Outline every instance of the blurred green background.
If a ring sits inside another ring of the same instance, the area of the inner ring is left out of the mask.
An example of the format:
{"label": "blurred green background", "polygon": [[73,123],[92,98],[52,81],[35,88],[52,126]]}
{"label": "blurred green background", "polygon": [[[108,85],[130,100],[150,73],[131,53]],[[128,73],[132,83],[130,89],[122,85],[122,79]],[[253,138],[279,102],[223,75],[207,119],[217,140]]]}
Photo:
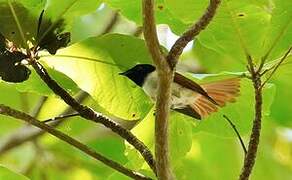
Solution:
{"label": "blurred green background", "polygon": [[[45,8],[45,15],[55,21],[60,17],[64,18],[66,25],[65,31],[71,32],[71,42],[69,47],[59,50],[56,56],[51,56],[44,52],[40,53],[41,60],[48,68],[51,75],[78,100],[98,111],[111,117],[133,132],[153,151],[153,136],[154,130],[153,103],[140,88],[117,74],[139,63],[152,63],[144,42],[141,27],[141,0],[70,1],[42,0],[17,0],[12,2],[18,17],[22,17],[21,22],[24,32],[35,32],[34,26],[24,24],[35,24],[41,10]],[[266,67],[276,62],[292,44],[292,9],[292,2],[284,0],[260,0],[253,1],[223,0],[213,21],[185,50],[181,58],[177,69],[199,82],[206,82],[239,75],[246,71],[243,48],[247,48],[257,63],[272,48]],[[205,180],[227,180],[237,179],[242,168],[244,153],[232,128],[222,117],[224,113],[235,123],[247,147],[253,119],[253,91],[251,82],[247,79],[243,79],[241,85],[241,96],[234,102],[201,122],[172,112],[170,124],[170,152],[171,163],[177,179],[182,180],[200,179]],[[38,130],[16,119],[0,116],[0,179],[20,179],[51,180],[55,179],[92,180],[107,179],[116,180],[128,178],[94,160],[72,147],[47,134],[40,135]],[[262,125],[262,132],[258,155],[251,179],[256,180],[292,180],[292,107],[290,103],[292,84],[290,80],[292,74],[291,57],[289,56],[264,90],[264,115]],[[141,157],[131,146],[102,126],[74,116],[54,126],[58,129],[85,143],[104,155],[146,175],[153,175]],[[70,108],[51,92],[33,72],[29,80],[20,84],[7,83],[0,80],[0,103],[26,112],[42,120],[73,112]],[[155,5],[158,35],[162,46],[169,49],[179,35],[187,29],[202,13],[208,4],[208,0],[157,0]],[[11,13],[7,9],[7,0],[0,0],[0,8],[6,13],[0,14],[0,32],[14,42],[20,42],[19,37],[10,35],[16,29]],[[201,73],[212,74],[202,79],[198,78]],[[26,39],[34,38],[28,35]],[[31,16],[22,16],[27,13]]]}

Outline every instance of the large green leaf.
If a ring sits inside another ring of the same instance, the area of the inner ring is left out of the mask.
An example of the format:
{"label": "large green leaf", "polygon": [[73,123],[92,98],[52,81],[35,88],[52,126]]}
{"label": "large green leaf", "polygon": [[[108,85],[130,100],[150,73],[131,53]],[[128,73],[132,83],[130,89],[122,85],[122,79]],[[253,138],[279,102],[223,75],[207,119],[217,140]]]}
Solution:
{"label": "large green leaf", "polygon": [[100,4],[101,0],[85,0],[87,1],[79,0],[61,0],[63,1],[55,0],[51,0],[47,3],[45,11],[48,16],[48,17],[52,18],[53,21],[57,21],[61,18],[65,19],[66,21],[70,21],[79,16],[93,11],[97,9],[97,8]]}
{"label": "large green leaf", "polygon": [[269,60],[272,60],[279,57],[280,56],[290,47],[291,47],[292,41],[292,11],[290,7],[292,6],[292,1],[279,0],[275,0],[273,1],[274,3],[272,9],[271,7],[272,12],[271,16],[272,15],[265,42],[264,46],[265,52],[271,51],[271,56],[270,54]]}
{"label": "large green leaf", "polygon": [[[262,8],[250,3],[246,1],[234,1],[224,0],[221,4],[215,17],[206,30],[202,32],[198,38],[201,43],[205,46],[222,54],[226,54],[230,57],[232,57],[232,60],[238,62],[246,62],[245,57],[245,51],[252,55],[253,58],[258,61],[263,54],[262,50],[263,44],[266,39],[267,28],[265,27],[269,25],[270,14]],[[243,70],[245,67],[244,63],[242,64],[241,68],[237,70]]]}
{"label": "large green leaf", "polygon": [[[187,154],[191,148],[192,140],[192,128],[194,119],[188,118],[175,112],[171,112],[171,117],[169,123],[169,136],[170,156],[171,164],[174,166],[179,163],[183,157]],[[138,137],[141,141],[145,143],[147,147],[154,151],[154,132],[155,127],[154,122],[155,122],[154,113],[154,109],[152,109],[146,117],[136,126],[132,130],[136,137]],[[126,165],[137,170],[145,169],[150,170],[148,166],[143,159],[139,154],[132,146],[128,145],[126,151],[127,157],[130,161]]]}
{"label": "large green leaf", "polygon": [[193,47],[193,51],[194,55],[199,61],[200,65],[206,72],[217,73],[228,70],[228,71],[232,71],[236,72],[240,69],[244,69],[246,62],[242,61],[238,61],[231,55],[226,53],[224,54],[218,52],[214,50],[203,45],[200,41],[196,41]]}
{"label": "large green leaf", "polygon": [[46,57],[46,62],[58,70],[65,73],[77,83],[79,87],[90,94],[97,102],[100,106],[113,115],[127,119],[139,119],[144,117],[152,106],[152,103],[142,90],[129,80],[118,74],[132,67],[137,63],[151,63],[151,61],[147,48],[142,40],[130,36],[115,34],[99,37],[91,38],[59,51],[59,53],[55,56]]}
{"label": "large green leaf", "polygon": [[[1,0],[0,3],[0,12],[1,10],[0,21],[1,25],[0,29],[0,33],[1,33],[8,39],[13,42],[17,45],[21,47],[26,47],[25,45],[27,40],[32,40],[32,39],[35,35],[35,34],[37,27],[37,17],[32,14],[29,8],[28,10],[27,7],[30,7],[35,10],[35,6],[33,5],[40,1],[37,0],[29,2],[28,1],[24,1],[24,2],[26,6],[19,0],[18,1],[6,0]],[[45,4],[43,3],[39,3],[43,5]]]}
{"label": "large green leaf", "polygon": [[[159,0],[155,1],[155,14],[157,22],[155,23],[160,24],[166,24],[170,26],[174,32],[178,33],[179,34],[183,32],[188,26],[189,24],[184,23],[170,12],[165,3],[164,0]],[[138,25],[142,25],[142,11],[141,9],[142,5],[142,1],[140,0],[131,1],[125,0],[105,0],[105,4],[106,2],[112,8],[120,10],[121,14],[123,15],[130,20],[135,21]]]}
{"label": "large green leaf", "polygon": [[292,40],[290,31],[292,18],[291,13],[291,1],[276,0],[275,3],[264,1],[253,2],[245,1],[234,1],[224,0],[221,4],[217,13],[214,19],[207,28],[199,35],[194,51],[202,65],[208,69],[213,70],[225,69],[232,70],[244,70],[246,65],[245,50],[253,57],[253,59],[257,62],[271,50],[271,55],[268,60],[281,56],[280,55],[291,46]]}
{"label": "large green leaf", "polygon": [[20,174],[14,172],[2,166],[0,166],[0,179],[11,180],[16,180],[14,179],[21,180],[29,180],[28,178]]}
{"label": "large green leaf", "polygon": [[185,23],[189,23],[191,24],[195,22],[205,11],[205,10],[209,4],[209,1],[207,0],[179,0],[181,1],[173,0],[164,0],[166,6],[173,15],[184,22]]}

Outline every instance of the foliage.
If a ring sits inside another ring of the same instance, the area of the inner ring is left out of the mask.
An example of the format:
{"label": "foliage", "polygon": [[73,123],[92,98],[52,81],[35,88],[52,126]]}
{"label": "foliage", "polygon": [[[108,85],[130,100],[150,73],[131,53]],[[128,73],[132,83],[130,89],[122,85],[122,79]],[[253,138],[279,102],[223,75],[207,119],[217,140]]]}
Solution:
{"label": "foliage", "polygon": [[[142,25],[141,0],[85,0],[0,0],[0,33],[22,51],[39,43],[41,36],[47,44],[64,33],[70,33],[71,41],[66,48],[66,43],[52,51],[46,46],[39,52],[40,62],[44,64],[54,79],[72,95],[76,96],[82,90],[90,96],[83,103],[104,114],[115,119],[130,128],[138,120],[140,121],[130,130],[152,150],[154,149],[154,104],[141,88],[119,74],[139,63],[152,63],[151,59],[144,40],[131,34],[136,27]],[[197,82],[202,83],[224,79],[230,77],[239,77],[246,73],[246,58],[243,50],[249,51],[257,63],[268,54],[265,69],[276,63],[292,44],[292,1],[282,0],[245,1],[235,0],[223,0],[214,20],[194,41],[192,50],[183,54],[182,63],[186,62],[199,65],[208,75],[184,72],[186,76]],[[228,123],[222,117],[223,113],[231,119],[246,141],[251,131],[254,111],[254,94],[250,80],[242,77],[240,95],[235,103],[229,104],[203,121],[199,121],[174,112],[171,113],[170,128],[170,159],[177,179],[236,179],[242,165],[243,153],[235,134]],[[45,179],[111,179],[126,179],[128,178],[91,159],[80,152],[48,135],[39,138],[0,155],[0,179]],[[253,179],[292,179],[291,107],[289,98],[292,98],[290,77],[292,72],[291,57],[288,57],[264,89],[264,102],[263,135]],[[99,126],[75,117],[62,124],[59,129],[89,145],[106,156],[146,175],[153,176],[149,167],[134,149],[120,138]],[[32,114],[40,99],[44,96],[48,97],[37,116],[41,120],[58,116],[66,110],[66,106],[41,80],[30,66],[23,66],[32,72],[27,81],[20,83],[6,82],[4,77],[0,72],[0,104],[5,104]],[[157,23],[166,25],[178,36],[198,19],[208,5],[207,0],[157,0],[155,5]],[[14,119],[1,116],[0,149],[9,141],[9,136],[20,130],[23,125]],[[101,19],[112,17],[112,11],[118,11],[120,15],[118,24],[112,29],[114,33],[100,34],[105,27],[108,22]],[[39,16],[44,8],[44,25],[38,37],[37,32]],[[6,49],[7,41],[0,41],[0,50]],[[4,167],[11,167],[28,178],[15,173]],[[2,62],[2,52],[0,62],[0,70],[8,65]]]}

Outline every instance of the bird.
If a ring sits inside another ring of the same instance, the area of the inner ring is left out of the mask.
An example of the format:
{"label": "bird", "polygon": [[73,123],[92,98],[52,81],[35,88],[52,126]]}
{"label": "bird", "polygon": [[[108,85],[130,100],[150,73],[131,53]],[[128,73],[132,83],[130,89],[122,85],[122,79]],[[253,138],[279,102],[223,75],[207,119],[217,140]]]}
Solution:
{"label": "bird", "polygon": [[[229,101],[231,103],[236,101],[236,97],[240,96],[240,78],[238,77],[229,78],[217,81],[201,84],[199,84],[183,75],[178,72],[175,72],[174,77],[174,81],[172,85],[171,102],[171,109],[183,114],[189,116],[198,120],[202,120],[214,112],[217,112],[220,107],[224,107]],[[137,86],[141,87],[148,96],[154,101],[156,100],[157,89],[158,85],[158,78],[155,66],[148,64],[138,64],[133,67],[129,69],[124,72],[119,73],[134,82]]]}

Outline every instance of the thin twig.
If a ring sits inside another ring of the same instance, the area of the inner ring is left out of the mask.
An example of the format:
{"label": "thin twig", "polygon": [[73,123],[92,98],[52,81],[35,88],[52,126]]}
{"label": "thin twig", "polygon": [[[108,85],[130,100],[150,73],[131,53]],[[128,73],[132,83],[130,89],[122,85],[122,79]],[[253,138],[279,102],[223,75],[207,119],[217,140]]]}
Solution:
{"label": "thin twig", "polygon": [[144,37],[149,51],[152,57],[153,61],[156,66],[158,74],[158,85],[156,106],[155,127],[155,151],[156,163],[157,175],[158,179],[163,180],[168,180],[173,179],[169,161],[168,136],[168,125],[170,106],[171,89],[171,85],[173,81],[173,76],[174,72],[169,66],[162,52],[161,51],[159,42],[157,36],[155,20],[154,15],[154,0],[142,0],[143,17],[143,21]]}
{"label": "thin twig", "polygon": [[223,116],[231,126],[235,132],[239,140],[245,155],[247,154],[247,150],[244,143],[242,138],[241,137],[241,136],[234,123],[225,115],[223,115]]}
{"label": "thin twig", "polygon": [[271,73],[266,80],[262,83],[261,88],[263,88],[265,84],[269,81],[277,70],[287,57],[290,53],[292,49],[292,47],[290,47],[283,57],[281,59],[278,64],[274,67]]}
{"label": "thin twig", "polygon": [[106,127],[110,129],[121,137],[123,138],[130,144],[137,149],[153,171],[155,173],[156,173],[155,162],[151,152],[146,145],[142,142],[134,135],[131,132],[124,128],[119,124],[100,114],[95,112],[95,111],[88,107],[79,103],[65,90],[54,80],[51,78],[47,71],[40,63],[36,61],[32,61],[32,65],[35,70],[40,77],[55,94],[61,97],[64,102],[70,106],[76,111],[80,114],[80,116],[90,121],[103,124]]}
{"label": "thin twig", "polygon": [[219,5],[221,1],[219,0],[210,0],[209,6],[207,8],[205,12],[195,24],[187,31],[181,36],[180,36],[172,47],[167,57],[167,60],[170,65],[172,69],[176,66],[179,56],[182,54],[183,50],[189,42],[193,40],[195,36],[196,36],[203,30],[204,30],[211,21],[214,16]]}
{"label": "thin twig", "polygon": [[47,123],[59,121],[63,120],[67,118],[79,116],[81,115],[78,113],[72,113],[74,114],[63,115],[49,119],[42,121],[43,123]]}
{"label": "thin twig", "polygon": [[97,160],[101,161],[102,162],[108,166],[124,174],[125,175],[135,179],[151,179],[137,172],[131,170],[125,167],[114,161],[109,159],[98,153],[94,150],[91,148],[71,137],[58,130],[57,130],[50,126],[44,123],[25,113],[16,110],[4,105],[0,105],[0,114],[16,118],[24,121],[49,133],[54,136],[63,141],[73,146],[78,149]]}

